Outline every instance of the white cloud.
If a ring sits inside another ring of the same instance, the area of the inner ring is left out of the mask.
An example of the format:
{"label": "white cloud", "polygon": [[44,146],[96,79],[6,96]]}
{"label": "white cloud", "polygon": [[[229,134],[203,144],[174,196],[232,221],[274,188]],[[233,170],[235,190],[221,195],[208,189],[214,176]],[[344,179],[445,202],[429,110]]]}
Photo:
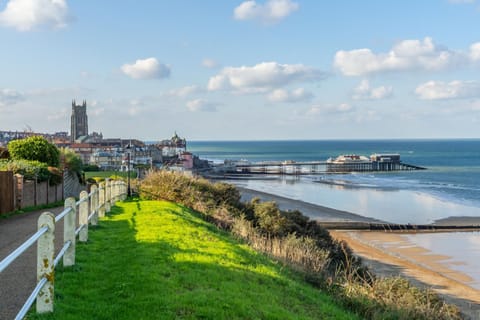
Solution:
{"label": "white cloud", "polygon": [[353,99],[360,100],[379,100],[388,98],[392,96],[393,92],[393,88],[390,86],[382,86],[375,88],[371,88],[368,80],[364,79],[360,83],[355,89],[354,92]]}
{"label": "white cloud", "polygon": [[135,116],[139,114],[143,111],[145,103],[142,100],[138,99],[133,99],[129,101],[129,106],[127,110],[127,113],[131,116]]}
{"label": "white cloud", "polygon": [[186,105],[189,111],[194,112],[213,112],[217,111],[216,107],[217,105],[215,104],[202,99],[196,99],[194,100],[188,101]]}
{"label": "white cloud", "polygon": [[100,116],[105,113],[105,107],[100,106],[101,104],[96,100],[94,100],[90,102],[88,106],[89,107],[88,111],[88,115],[91,116],[97,117]]}
{"label": "white cloud", "polygon": [[232,89],[241,93],[264,92],[296,82],[313,81],[324,79],[326,75],[318,70],[301,64],[295,64],[291,65],[285,64],[280,64],[276,62],[264,62],[251,67],[244,66],[240,67],[226,67],[218,74],[210,78],[208,85],[208,89],[212,91],[226,89]]}
{"label": "white cloud", "polygon": [[29,96],[43,97],[60,96],[58,95],[65,96],[73,97],[80,96],[86,96],[91,94],[95,91],[89,88],[77,86],[78,87],[58,87],[42,88],[32,89],[25,94]]}
{"label": "white cloud", "polygon": [[130,106],[127,111],[127,112],[130,116],[134,116],[138,115],[141,111],[141,107],[137,106]]}
{"label": "white cloud", "polygon": [[104,102],[103,103],[98,101],[99,100],[92,100],[88,102],[88,116],[91,117],[96,117],[100,116],[106,112],[105,106],[104,108],[103,105],[110,104],[111,104],[111,99],[108,103]]}
{"label": "white cloud", "polygon": [[470,105],[471,106],[469,106],[472,111],[480,111],[480,101],[476,100],[477,101],[473,101]]}
{"label": "white cloud", "polygon": [[45,26],[57,28],[61,28],[66,26],[69,18],[68,7],[65,0],[10,0],[7,4],[6,8],[0,14],[0,23],[6,26],[15,28],[20,31],[28,31],[40,26]]}
{"label": "white cloud", "polygon": [[88,112],[89,112],[89,116],[99,116],[105,113],[105,108],[103,107],[93,107],[95,108],[90,108]]}
{"label": "white cloud", "polygon": [[194,85],[190,85],[192,86],[187,86],[180,88],[170,90],[167,94],[171,96],[182,97],[182,98],[188,96],[192,94],[199,93],[201,90],[198,86]]}
{"label": "white cloud", "polygon": [[136,60],[136,62],[132,64],[125,64],[121,67],[121,71],[125,74],[134,79],[154,79],[165,78],[169,76],[171,71],[169,65],[160,64],[156,58],[152,57],[151,58],[143,59]]}
{"label": "white cloud", "polygon": [[476,42],[478,43],[475,43],[470,46],[470,50],[469,55],[470,58],[473,62],[480,61],[480,42]]}
{"label": "white cloud", "polygon": [[311,106],[309,110],[305,113],[309,116],[313,116],[323,114],[343,114],[348,113],[354,110],[352,106],[351,105],[346,103],[341,103],[343,104],[329,104],[323,105],[319,104]]}
{"label": "white cloud", "polygon": [[48,115],[47,116],[47,120],[52,121],[68,119],[69,116],[68,111],[66,108],[62,108],[61,110],[56,110],[52,113]]}
{"label": "white cloud", "polygon": [[299,4],[290,0],[270,0],[263,4],[258,4],[254,1],[245,1],[238,6],[234,10],[234,18],[238,20],[255,20],[264,23],[268,24],[275,23],[288,16],[299,8]]}
{"label": "white cloud", "polygon": [[207,68],[215,68],[219,65],[218,64],[215,60],[208,58],[204,58],[202,62],[202,66],[206,67]]}
{"label": "white cloud", "polygon": [[456,4],[466,4],[475,3],[476,0],[448,0],[449,3]]}
{"label": "white cloud", "polygon": [[9,89],[0,89],[0,107],[3,107],[15,104],[24,100],[25,100],[25,95],[15,90]]}
{"label": "white cloud", "polygon": [[469,98],[476,97],[480,97],[480,83],[476,81],[460,81],[456,80],[448,83],[439,81],[429,81],[425,83],[421,84],[416,88],[415,92],[420,99],[427,100],[455,99]]}
{"label": "white cloud", "polygon": [[267,97],[269,101],[274,102],[280,102],[278,103],[285,102],[292,103],[304,101],[309,100],[313,98],[313,94],[311,92],[307,91],[303,88],[297,88],[297,89],[290,91],[282,89],[277,89],[271,92]]}
{"label": "white cloud", "polygon": [[94,79],[98,76],[94,73],[86,71],[81,71],[80,73],[80,77],[85,80],[89,80]]}
{"label": "white cloud", "polygon": [[338,51],[335,55],[334,62],[334,66],[347,76],[359,76],[373,73],[377,73],[391,71],[422,70],[440,70],[461,63],[466,63],[469,59],[464,55],[459,52],[452,51],[440,46],[436,45],[431,38],[427,37],[422,40],[405,40],[400,42],[396,45],[387,53],[380,53],[376,54],[367,48],[351,50],[352,51]]}

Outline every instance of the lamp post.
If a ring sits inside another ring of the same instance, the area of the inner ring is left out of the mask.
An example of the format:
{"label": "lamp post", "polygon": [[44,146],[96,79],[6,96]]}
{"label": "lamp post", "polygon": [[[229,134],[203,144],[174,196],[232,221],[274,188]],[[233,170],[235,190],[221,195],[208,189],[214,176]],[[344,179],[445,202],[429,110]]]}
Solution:
{"label": "lamp post", "polygon": [[126,149],[127,155],[127,196],[130,197],[131,197],[131,193],[130,176],[130,156],[131,148],[130,144],[124,149]]}

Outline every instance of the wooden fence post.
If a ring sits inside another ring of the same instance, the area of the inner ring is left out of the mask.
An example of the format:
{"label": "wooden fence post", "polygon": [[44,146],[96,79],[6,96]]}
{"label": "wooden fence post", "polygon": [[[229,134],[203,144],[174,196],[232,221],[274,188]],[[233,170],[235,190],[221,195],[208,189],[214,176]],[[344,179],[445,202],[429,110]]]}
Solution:
{"label": "wooden fence post", "polygon": [[99,218],[103,218],[105,215],[105,184],[103,181],[101,184],[100,182],[99,193],[99,215],[98,213]]}
{"label": "wooden fence post", "polygon": [[75,245],[76,239],[75,235],[76,215],[76,202],[74,197],[70,197],[65,200],[65,208],[66,210],[69,206],[72,210],[64,217],[64,243],[71,240],[71,243],[64,256],[63,257],[63,263],[64,267],[71,266],[75,264]]}
{"label": "wooden fence post", "polygon": [[88,218],[89,212],[88,214],[89,202],[88,194],[85,190],[80,193],[80,202],[81,200],[79,207],[79,222],[80,226],[83,226],[79,234],[79,241],[84,242],[88,241]]}
{"label": "wooden fence post", "polygon": [[92,185],[91,190],[92,194],[92,198],[90,204],[90,215],[92,212],[94,213],[91,219],[91,223],[94,227],[95,226],[98,224],[98,189],[97,185]]}
{"label": "wooden fence post", "polygon": [[37,282],[45,277],[48,280],[39,293],[36,300],[36,309],[38,313],[53,312],[54,286],[54,256],[55,252],[54,248],[55,228],[55,217],[51,212],[46,212],[41,214],[38,220],[38,230],[44,227],[48,227],[48,231],[39,238],[37,242]]}

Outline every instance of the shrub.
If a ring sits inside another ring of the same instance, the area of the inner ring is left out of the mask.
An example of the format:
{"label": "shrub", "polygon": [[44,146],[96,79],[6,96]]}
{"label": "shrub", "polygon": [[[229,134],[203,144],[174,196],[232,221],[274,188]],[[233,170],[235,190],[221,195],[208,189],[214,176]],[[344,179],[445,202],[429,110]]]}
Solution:
{"label": "shrub", "polygon": [[215,218],[216,208],[224,207],[232,214],[238,213],[238,207],[240,207],[240,192],[234,187],[224,183],[217,183],[213,184],[204,178],[189,177],[185,175],[167,171],[160,171],[149,174],[143,181],[140,186],[140,195],[146,199],[160,199],[175,202],[192,208],[208,215],[212,218]]}
{"label": "shrub", "polygon": [[12,171],[16,174],[20,174],[24,176],[25,179],[30,180],[45,181],[49,180],[52,175],[48,168],[47,164],[37,161],[23,160],[0,160],[0,171]]}
{"label": "shrub", "polygon": [[255,223],[258,228],[265,233],[272,236],[284,236],[287,232],[287,220],[285,216],[281,212],[276,203],[271,201],[267,202],[262,202],[256,201],[253,203],[254,219]]}
{"label": "shrub", "polygon": [[83,173],[83,164],[81,159],[79,155],[78,155],[72,150],[68,148],[61,148],[60,151],[60,155],[65,168],[72,172],[79,174]]}
{"label": "shrub", "polygon": [[57,185],[62,183],[63,181],[63,171],[58,168],[54,167],[48,167],[48,172],[49,170],[50,176],[49,181],[51,185]]}
{"label": "shrub", "polygon": [[88,164],[87,164],[83,166],[83,171],[87,172],[91,172],[100,171],[100,167],[96,165]]}
{"label": "shrub", "polygon": [[94,178],[88,178],[87,180],[86,178],[86,183],[89,184],[95,184],[99,182]]}
{"label": "shrub", "polygon": [[4,147],[0,147],[0,159],[9,159],[10,157],[10,155],[8,149]]}
{"label": "shrub", "polygon": [[8,144],[8,149],[10,153],[11,158],[15,160],[28,160],[37,161],[45,163],[50,166],[58,167],[59,163],[59,152],[58,148],[54,145],[50,143],[44,138],[40,136],[33,136],[23,139],[10,141]]}

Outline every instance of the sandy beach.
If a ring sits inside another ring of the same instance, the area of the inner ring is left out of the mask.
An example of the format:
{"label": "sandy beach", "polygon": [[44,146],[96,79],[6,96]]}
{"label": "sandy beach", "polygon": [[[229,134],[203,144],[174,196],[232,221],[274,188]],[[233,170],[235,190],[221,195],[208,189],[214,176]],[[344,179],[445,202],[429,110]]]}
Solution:
{"label": "sandy beach", "polygon": [[[448,302],[459,306],[468,319],[480,319],[480,291],[470,286],[472,279],[464,273],[450,269],[445,261],[450,257],[434,254],[426,249],[411,243],[403,236],[406,234],[364,231],[329,231],[335,239],[346,241],[356,254],[362,258],[367,266],[371,268],[377,276],[400,276],[408,278],[412,283],[420,287],[432,288],[442,296]],[[255,197],[259,198],[264,201],[275,201],[282,210],[298,210],[315,220],[332,222],[336,221],[361,222],[378,222],[380,221],[353,213],[291,199],[275,195],[239,187],[243,200],[247,201]]]}

